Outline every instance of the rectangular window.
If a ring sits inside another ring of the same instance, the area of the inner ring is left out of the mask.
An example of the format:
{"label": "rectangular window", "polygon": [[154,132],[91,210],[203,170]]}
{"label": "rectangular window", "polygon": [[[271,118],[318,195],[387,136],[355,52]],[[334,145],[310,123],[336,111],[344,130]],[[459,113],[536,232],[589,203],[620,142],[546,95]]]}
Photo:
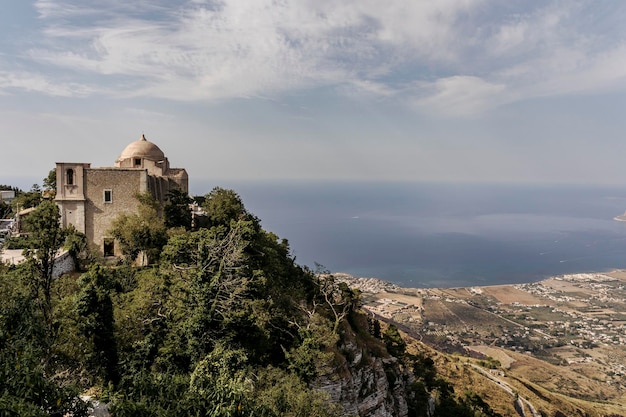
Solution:
{"label": "rectangular window", "polygon": [[112,203],[112,190],[104,190],[104,202],[107,203]]}
{"label": "rectangular window", "polygon": [[104,256],[106,257],[110,257],[115,256],[114,249],[114,239],[112,238],[105,238],[103,247],[104,251]]}
{"label": "rectangular window", "polygon": [[134,158],[134,163],[135,167],[137,167],[141,166],[141,158]]}

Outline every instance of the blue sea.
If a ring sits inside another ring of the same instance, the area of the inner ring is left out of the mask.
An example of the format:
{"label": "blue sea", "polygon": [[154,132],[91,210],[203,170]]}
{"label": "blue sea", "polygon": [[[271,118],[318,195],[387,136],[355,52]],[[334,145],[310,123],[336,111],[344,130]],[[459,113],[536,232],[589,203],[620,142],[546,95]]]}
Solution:
{"label": "blue sea", "polygon": [[345,272],[358,276],[379,278],[407,287],[446,287],[503,284],[530,282],[559,274],[606,271],[626,267],[626,223],[612,220],[626,211],[626,187],[498,185],[413,183],[317,182],[233,182],[211,184],[204,188],[208,191],[215,185],[234,189],[242,198],[247,209],[261,219],[263,227],[288,240],[298,263],[314,268],[317,262],[332,272]]}

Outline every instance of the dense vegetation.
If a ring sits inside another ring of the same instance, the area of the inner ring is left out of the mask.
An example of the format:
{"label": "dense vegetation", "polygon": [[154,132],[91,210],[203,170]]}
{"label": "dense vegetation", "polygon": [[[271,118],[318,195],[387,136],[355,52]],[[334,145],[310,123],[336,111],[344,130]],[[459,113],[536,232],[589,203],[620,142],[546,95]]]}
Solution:
{"label": "dense vegetation", "polygon": [[[119,265],[106,265],[86,249],[84,235],[60,227],[55,203],[40,198],[29,218],[30,237],[26,244],[27,262],[17,266],[0,265],[0,415],[32,416],[49,415],[86,416],[88,406],[77,397],[84,392],[107,402],[115,416],[342,416],[341,406],[329,402],[325,393],[314,388],[321,375],[328,374],[345,362],[341,346],[349,333],[370,349],[369,355],[397,356],[405,373],[389,371],[388,380],[404,379],[410,415],[426,417],[430,402],[436,399],[435,416],[466,416],[497,415],[479,398],[469,392],[460,400],[449,383],[437,376],[432,359],[409,355],[396,327],[382,326],[359,311],[359,294],[334,281],[332,275],[315,273],[296,264],[286,241],[263,229],[257,217],[247,211],[237,193],[217,187],[202,199],[207,218],[193,227],[187,209],[188,197],[173,193],[166,207],[160,207],[145,196],[138,196],[143,205],[138,214],[119,216],[111,231],[122,246],[126,259]],[[63,245],[72,252],[83,271],[52,279],[51,256]],[[141,255],[150,265],[142,268],[131,266]]]}

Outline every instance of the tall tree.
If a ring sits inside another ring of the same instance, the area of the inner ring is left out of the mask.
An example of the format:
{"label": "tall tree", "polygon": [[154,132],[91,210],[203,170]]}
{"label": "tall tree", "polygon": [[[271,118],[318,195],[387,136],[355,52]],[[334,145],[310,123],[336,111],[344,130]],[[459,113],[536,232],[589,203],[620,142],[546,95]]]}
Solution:
{"label": "tall tree", "polygon": [[230,227],[231,221],[236,221],[240,219],[245,220],[253,220],[259,223],[257,219],[245,209],[244,205],[239,195],[232,190],[216,187],[209,193],[205,197],[203,208],[207,215],[210,226],[222,226]]}
{"label": "tall tree", "polygon": [[46,322],[51,326],[51,287],[53,276],[55,260],[67,234],[60,224],[60,214],[57,206],[53,201],[45,200],[33,211],[24,220],[31,244],[31,249],[26,250],[25,253],[29,263],[32,267],[31,288],[33,295],[38,301]]}
{"label": "tall tree", "polygon": [[169,228],[174,227],[183,227],[187,230],[191,230],[192,216],[191,211],[189,206],[193,201],[186,192],[177,189],[169,190],[167,202],[164,207],[164,214],[165,226]]}
{"label": "tall tree", "polygon": [[43,186],[45,190],[50,190],[56,192],[57,188],[56,168],[52,168],[49,172],[46,178],[43,179]]}
{"label": "tall tree", "polygon": [[78,280],[80,290],[76,298],[75,308],[78,314],[82,319],[78,325],[83,334],[91,343],[92,354],[88,356],[94,369],[99,370],[105,381],[116,384],[119,380],[119,374],[117,369],[118,361],[117,346],[114,334],[114,328],[113,305],[111,295],[114,286],[114,282],[110,271],[99,265],[95,265]]}

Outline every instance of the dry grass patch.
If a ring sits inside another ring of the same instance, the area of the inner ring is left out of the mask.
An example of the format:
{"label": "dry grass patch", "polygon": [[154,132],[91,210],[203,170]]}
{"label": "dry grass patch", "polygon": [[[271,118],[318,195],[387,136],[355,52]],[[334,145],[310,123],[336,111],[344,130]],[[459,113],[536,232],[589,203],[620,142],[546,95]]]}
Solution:
{"label": "dry grass patch", "polygon": [[540,385],[550,392],[561,394],[573,398],[597,401],[604,401],[619,398],[622,394],[613,387],[603,382],[577,372],[576,367],[570,366],[556,366],[523,354],[518,354],[511,352],[511,356],[516,360],[511,366],[509,372],[516,377],[524,379],[534,384]]}
{"label": "dry grass patch", "polygon": [[482,287],[483,291],[487,294],[493,297],[503,304],[509,305],[515,302],[525,305],[555,305],[555,302],[532,294],[509,285],[504,286],[496,286]]}
{"label": "dry grass patch", "polygon": [[510,356],[506,350],[489,346],[483,345],[478,346],[469,346],[468,349],[482,354],[490,357],[499,361],[503,369],[509,369],[512,363],[516,360]]}
{"label": "dry grass patch", "polygon": [[579,297],[587,297],[596,293],[596,291],[592,289],[588,289],[581,286],[581,282],[571,282],[560,279],[553,278],[549,278],[541,282],[546,288],[551,288],[556,291],[560,291],[564,293],[575,294]]}

